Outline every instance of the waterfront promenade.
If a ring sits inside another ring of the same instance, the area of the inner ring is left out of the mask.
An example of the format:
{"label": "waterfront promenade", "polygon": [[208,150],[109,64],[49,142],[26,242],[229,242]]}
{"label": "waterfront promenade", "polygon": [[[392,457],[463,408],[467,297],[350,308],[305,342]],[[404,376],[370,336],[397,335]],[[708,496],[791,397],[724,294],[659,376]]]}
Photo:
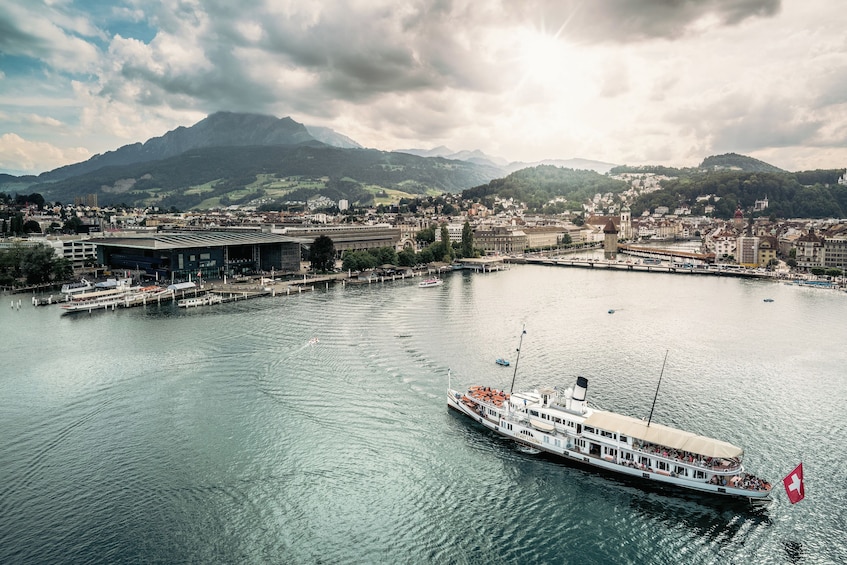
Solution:
{"label": "waterfront promenade", "polygon": [[783,272],[740,268],[735,266],[722,265],[670,264],[646,264],[637,259],[621,260],[606,260],[590,258],[531,257],[516,257],[505,259],[507,263],[524,264],[532,264],[593,269],[600,269],[660,273],[708,275],[774,280],[791,280],[790,276]]}

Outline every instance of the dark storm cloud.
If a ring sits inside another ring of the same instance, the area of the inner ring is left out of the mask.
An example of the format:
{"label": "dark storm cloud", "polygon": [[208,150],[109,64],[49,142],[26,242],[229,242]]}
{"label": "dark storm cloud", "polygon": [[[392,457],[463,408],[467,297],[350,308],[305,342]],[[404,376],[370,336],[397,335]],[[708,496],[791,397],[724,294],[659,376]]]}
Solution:
{"label": "dark storm cloud", "polygon": [[[347,2],[302,3],[282,10],[212,0],[197,4],[181,3],[175,8],[162,6],[150,18],[164,33],[201,51],[209,64],[189,68],[161,69],[164,65],[124,60],[119,74],[107,80],[102,92],[118,96],[123,88],[114,82],[126,79],[144,82],[142,103],[152,105],[187,96],[205,104],[234,109],[266,109],[273,103],[327,116],[339,101],[361,104],[379,99],[382,95],[452,90],[467,92],[496,92],[509,84],[510,77],[499,76],[498,54],[485,52],[493,46],[481,38],[501,34],[507,44],[511,28],[522,26],[554,33],[562,27],[561,38],[585,42],[623,42],[657,37],[668,38],[683,36],[690,25],[705,17],[729,26],[754,16],[770,16],[778,11],[781,0],[539,0],[490,6],[458,1],[425,1],[352,6]],[[249,54],[254,53],[262,62],[250,61]],[[167,53],[160,54],[165,67]]]}
{"label": "dark storm cloud", "polygon": [[350,11],[346,4],[322,11],[319,20],[306,25],[296,19],[275,19],[264,25],[265,36],[260,46],[299,67],[314,72],[330,95],[352,100],[365,100],[373,94],[434,89],[450,86],[473,90],[484,88],[491,80],[471,63],[478,54],[472,51],[473,41],[459,42],[469,31],[461,25],[465,11],[451,11],[437,4],[408,6],[400,13],[392,7],[376,8],[364,11]]}
{"label": "dark storm cloud", "polygon": [[[455,88],[474,91],[489,89],[496,83],[489,70],[475,62],[472,13],[447,3],[421,3],[403,6],[374,6],[352,10],[347,3],[325,3],[285,13],[276,13],[249,6],[240,8],[229,2],[205,2],[190,8],[183,4],[178,13],[164,11],[152,18],[164,33],[201,51],[208,63],[189,68],[168,69],[166,53],[159,53],[159,61],[122,60],[119,72],[106,80],[101,93],[115,97],[140,90],[142,104],[153,105],[185,96],[197,99],[199,103],[232,109],[264,109],[275,103],[318,115],[332,114],[331,107],[341,101],[365,103],[387,93],[405,93]],[[123,80],[135,81],[140,88],[126,89]],[[462,27],[463,20],[471,27]]]}

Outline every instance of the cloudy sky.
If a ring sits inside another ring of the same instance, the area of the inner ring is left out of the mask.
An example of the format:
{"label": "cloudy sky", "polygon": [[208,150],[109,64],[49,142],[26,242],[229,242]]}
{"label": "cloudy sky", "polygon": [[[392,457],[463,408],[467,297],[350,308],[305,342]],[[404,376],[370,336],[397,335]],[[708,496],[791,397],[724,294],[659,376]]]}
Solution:
{"label": "cloudy sky", "polygon": [[156,136],[220,110],[258,112],[332,128],[367,146],[386,150],[444,145],[454,150],[475,149],[510,160],[581,157],[614,163],[695,166],[708,155],[730,152],[748,154],[789,170],[844,167],[847,163],[847,8],[835,0],[264,0],[4,0],[0,5],[0,173],[37,173]]}

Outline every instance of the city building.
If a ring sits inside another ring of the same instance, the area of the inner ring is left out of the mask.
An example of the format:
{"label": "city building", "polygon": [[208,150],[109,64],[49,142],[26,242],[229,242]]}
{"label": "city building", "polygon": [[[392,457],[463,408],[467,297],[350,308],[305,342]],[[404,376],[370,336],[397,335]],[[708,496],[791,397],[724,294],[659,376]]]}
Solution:
{"label": "city building", "polygon": [[843,271],[847,268],[847,237],[843,236],[837,237],[825,237],[823,245],[823,266],[830,268],[837,268]]}
{"label": "city building", "polygon": [[777,238],[773,236],[760,236],[758,246],[758,262],[759,266],[767,266],[773,261],[777,261],[778,242]]}
{"label": "city building", "polygon": [[521,229],[525,233],[527,240],[527,249],[538,249],[551,248],[561,244],[562,238],[567,231],[566,227],[560,226],[525,226]]}
{"label": "city building", "polygon": [[755,236],[745,235],[737,238],[736,251],[736,260],[739,265],[746,267],[757,267],[759,264],[759,237]]}
{"label": "city building", "polygon": [[814,228],[810,228],[807,234],[802,235],[795,240],[794,244],[796,251],[795,259],[799,268],[809,269],[823,266],[823,250],[824,238],[814,233]]}
{"label": "city building", "polygon": [[262,272],[300,272],[300,246],[312,242],[275,233],[199,232],[162,233],[96,238],[90,241],[97,246],[97,262],[114,270],[144,271],[148,276],[166,280],[184,280],[190,277],[219,278],[229,276]]}
{"label": "city building", "polygon": [[478,228],[474,233],[474,244],[487,252],[502,254],[523,253],[527,247],[527,236],[523,230],[512,226],[495,226],[490,228]]}
{"label": "city building", "polygon": [[270,227],[269,232],[282,234],[310,244],[319,236],[326,236],[332,239],[337,255],[339,259],[345,250],[356,251],[388,247],[397,249],[401,239],[401,229],[388,224],[364,225],[345,224],[343,225],[320,225],[279,228],[275,226]]}

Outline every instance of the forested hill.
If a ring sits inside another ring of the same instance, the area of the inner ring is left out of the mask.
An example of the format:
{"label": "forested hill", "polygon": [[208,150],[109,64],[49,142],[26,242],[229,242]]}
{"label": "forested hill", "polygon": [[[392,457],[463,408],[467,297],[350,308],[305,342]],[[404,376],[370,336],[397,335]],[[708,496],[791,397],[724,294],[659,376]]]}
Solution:
{"label": "forested hill", "polygon": [[[554,213],[567,209],[572,210],[581,210],[583,202],[598,193],[620,193],[628,188],[628,184],[590,170],[576,170],[547,165],[541,165],[517,171],[503,178],[493,180],[486,184],[463,191],[462,196],[466,199],[489,199],[495,195],[503,199],[512,199],[525,203],[530,211]],[[550,204],[557,196],[568,201]]]}
{"label": "forested hill", "polygon": [[613,175],[627,173],[651,173],[668,176],[686,176],[702,172],[734,171],[739,172],[763,172],[782,173],[786,171],[760,160],[747,156],[734,153],[720,155],[707,156],[698,167],[690,167],[678,168],[656,165],[629,166],[625,165],[613,167],[609,173]]}
{"label": "forested hill", "polygon": [[667,206],[672,210],[680,206],[690,206],[692,214],[703,214],[705,206],[710,204],[715,207],[714,216],[729,219],[740,205],[746,216],[750,214],[756,201],[768,198],[768,208],[752,214],[788,218],[810,218],[847,217],[847,186],[838,184],[837,180],[844,173],[844,169],[807,171],[792,173],[722,171],[710,172],[688,170],[675,179],[663,182],[661,190],[640,196],[631,206],[634,217],[646,210],[653,210],[658,206]]}
{"label": "forested hill", "polygon": [[[131,205],[145,205],[154,203],[160,207],[186,209],[201,205],[203,201],[236,193],[255,183],[260,175],[273,179],[299,177],[345,180],[341,185],[358,189],[365,185],[414,193],[433,191],[455,193],[493,178],[499,171],[470,163],[366,149],[344,149],[319,144],[294,146],[214,147],[190,150],[176,157],[155,161],[103,168],[92,172],[57,182],[31,185],[27,191],[40,193],[48,199],[67,202],[82,194],[96,193],[101,205],[124,203]],[[353,193],[349,195],[351,203],[357,200]],[[317,188],[313,197],[321,192]]]}
{"label": "forested hill", "polygon": [[736,170],[744,172],[768,172],[777,173],[785,171],[763,161],[747,156],[734,153],[727,153],[727,154],[711,156],[706,158],[700,165],[700,169],[713,171],[726,170]]}

